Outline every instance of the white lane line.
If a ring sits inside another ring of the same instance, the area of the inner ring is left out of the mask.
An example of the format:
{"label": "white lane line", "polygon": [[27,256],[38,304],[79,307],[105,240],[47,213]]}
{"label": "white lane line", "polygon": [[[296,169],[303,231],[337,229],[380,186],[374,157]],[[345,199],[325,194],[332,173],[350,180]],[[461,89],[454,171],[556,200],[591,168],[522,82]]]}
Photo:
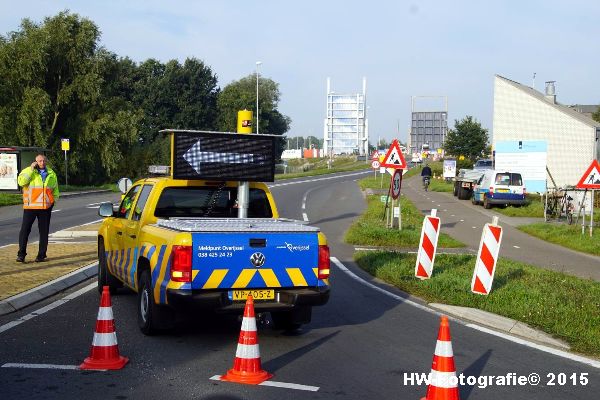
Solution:
{"label": "white lane line", "polygon": [[51,211],[52,213],[59,212],[62,210],[58,209],[57,210],[53,210]]}
{"label": "white lane line", "polygon": [[87,223],[85,223],[78,226],[83,226],[90,225],[96,223],[101,222],[104,220],[102,219],[97,219],[99,220],[95,220]]}
{"label": "white lane line", "polygon": [[362,175],[369,172],[370,171],[363,171],[365,172],[361,172],[345,175],[339,175],[322,178],[320,178],[309,180],[298,181],[281,183],[272,185],[268,185],[269,188],[276,187],[291,185],[296,184],[307,183],[325,180],[329,180],[334,179],[354,176],[358,175]]}
{"label": "white lane line", "polygon": [[460,219],[460,222],[464,222],[464,219]]}
{"label": "white lane line", "polygon": [[514,248],[519,249],[521,248],[519,246],[513,245]]}
{"label": "white lane line", "polygon": [[306,213],[302,213],[303,219],[303,220],[308,222],[309,221],[308,217]]}
{"label": "white lane line", "polygon": [[473,229],[477,229],[477,227],[476,226],[472,226]]}
{"label": "white lane line", "polygon": [[50,369],[73,370],[78,370],[80,366],[72,365],[65,365],[43,364],[31,364],[11,363],[7,363],[0,366],[2,368],[12,368],[35,369]]}
{"label": "white lane line", "polygon": [[18,319],[5,324],[0,326],[0,333],[7,331],[29,320],[34,318],[62,305],[95,288],[97,288],[97,283],[93,283],[65,297],[47,305],[31,313],[21,317]]}
{"label": "white lane line", "polygon": [[[291,389],[309,391],[315,392],[319,390],[319,387],[291,383],[272,381],[264,381],[257,386],[267,386],[284,388]],[[221,381],[221,375],[216,375],[212,377],[211,376],[210,380]],[[222,381],[225,382],[227,381]]]}
{"label": "white lane line", "polygon": [[[561,357],[585,364],[600,369],[600,361],[573,354],[550,347],[532,342],[477,325],[470,323],[463,322],[462,320],[449,316],[449,319],[468,327],[485,333],[505,339],[509,341]],[[427,312],[439,316],[446,315],[437,311],[387,291],[364,280],[356,275],[347,268],[335,257],[330,257],[330,260],[340,269],[347,274],[353,279],[364,285],[401,302],[410,305]]]}
{"label": "white lane line", "polygon": [[104,202],[99,202],[95,203],[91,203],[86,205],[86,207],[101,205]]}
{"label": "white lane line", "polygon": [[447,209],[443,209],[443,212],[447,212]]}
{"label": "white lane line", "polygon": [[451,213],[451,217],[454,217],[456,215],[452,214]]}

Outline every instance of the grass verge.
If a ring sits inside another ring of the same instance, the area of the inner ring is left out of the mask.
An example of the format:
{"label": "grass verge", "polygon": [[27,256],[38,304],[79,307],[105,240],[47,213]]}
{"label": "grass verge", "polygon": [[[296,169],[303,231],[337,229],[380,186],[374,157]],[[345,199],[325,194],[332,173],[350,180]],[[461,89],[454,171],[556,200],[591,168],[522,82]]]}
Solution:
{"label": "grass verge", "polygon": [[[416,247],[419,245],[423,216],[409,200],[401,196],[402,230],[385,228],[385,221],[383,219],[385,204],[380,201],[380,195],[367,196],[367,209],[364,214],[355,221],[346,233],[345,239],[349,244],[365,245],[399,247]],[[443,247],[464,247],[464,244],[456,240],[445,234],[440,233],[438,242],[438,246]],[[367,178],[358,182],[362,186],[368,180],[376,180],[373,178]]]}
{"label": "grass verge", "polygon": [[[59,185],[59,189],[61,193],[74,192],[82,191],[97,190],[108,189],[114,192],[118,192],[118,187],[114,184],[105,184],[98,186],[87,186]],[[18,205],[23,203],[21,194],[4,193],[0,193],[0,206]]]}
{"label": "grass verge", "polygon": [[312,169],[305,172],[292,173],[284,174],[275,174],[275,180],[282,180],[296,178],[301,177],[321,175],[343,172],[361,170],[370,168],[370,164],[366,164],[362,161],[358,162],[336,165],[334,164],[331,169],[325,168]]}
{"label": "grass verge", "polygon": [[539,238],[543,240],[569,248],[573,250],[595,255],[600,255],[600,232],[596,231],[595,235],[590,238],[587,226],[584,234],[581,234],[581,226],[550,223],[536,223],[532,224],[519,226],[518,229],[526,233]]}
{"label": "grass verge", "polygon": [[385,252],[357,252],[354,257],[359,266],[373,275],[405,291],[429,301],[476,308],[524,322],[569,343],[573,351],[593,356],[600,357],[600,283],[582,279],[504,259],[498,261],[492,292],[487,297],[470,293],[470,284],[476,257],[465,255],[437,255],[432,279],[421,281],[414,277],[416,255]]}

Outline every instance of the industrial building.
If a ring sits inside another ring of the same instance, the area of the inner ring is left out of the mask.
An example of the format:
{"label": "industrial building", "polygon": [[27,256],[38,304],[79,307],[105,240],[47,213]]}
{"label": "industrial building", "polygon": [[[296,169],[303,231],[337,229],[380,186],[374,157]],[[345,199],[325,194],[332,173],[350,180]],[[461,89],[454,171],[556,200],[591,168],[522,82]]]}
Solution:
{"label": "industrial building", "polygon": [[511,141],[545,141],[547,145],[547,166],[557,186],[562,187],[576,184],[593,160],[600,158],[600,147],[598,143],[600,135],[600,123],[568,106],[560,104],[557,100],[555,82],[546,82],[545,94],[530,87],[503,77],[496,74],[494,81],[493,138],[493,148],[497,148],[495,143]]}
{"label": "industrial building", "polygon": [[362,93],[340,94],[331,90],[331,85],[330,78],[327,78],[327,91],[326,118],[324,122],[324,153],[329,156],[340,154],[353,154],[364,155],[368,154],[368,143],[369,139],[366,101],[366,78],[363,78],[363,82]]}
{"label": "industrial building", "polygon": [[444,142],[448,131],[447,114],[448,116],[447,105],[447,98],[443,96],[435,96],[444,99],[444,107],[436,110],[430,109],[424,109],[418,110],[415,106],[415,100],[421,98],[426,98],[429,96],[417,96],[412,98],[412,104],[411,108],[412,114],[411,125],[408,143],[409,148],[408,151],[413,154],[425,152],[437,154],[439,149],[443,148]]}

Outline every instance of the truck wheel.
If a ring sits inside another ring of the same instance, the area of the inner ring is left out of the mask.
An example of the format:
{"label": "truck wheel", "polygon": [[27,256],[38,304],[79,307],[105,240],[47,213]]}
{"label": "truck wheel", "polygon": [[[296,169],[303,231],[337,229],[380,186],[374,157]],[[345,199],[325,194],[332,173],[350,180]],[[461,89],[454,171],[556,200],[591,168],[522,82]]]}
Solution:
{"label": "truck wheel", "polygon": [[479,203],[475,198],[475,197],[474,193],[471,197],[471,201],[473,205],[478,205]]}
{"label": "truck wheel", "polygon": [[104,286],[109,286],[110,294],[112,295],[116,294],[118,288],[122,286],[119,280],[112,276],[108,270],[106,257],[104,244],[103,240],[98,240],[98,270],[97,274],[98,290],[101,295]]}
{"label": "truck wheel", "polygon": [[154,296],[151,282],[150,271],[146,269],[142,274],[140,278],[140,288],[138,294],[138,324],[141,331],[146,335],[152,335],[156,334],[159,321],[157,306],[154,301]]}
{"label": "truck wheel", "polygon": [[458,195],[458,190],[456,182],[453,187],[453,196],[457,197],[456,196]]}
{"label": "truck wheel", "polygon": [[297,307],[290,311],[271,312],[271,315],[275,329],[281,329],[287,332],[296,332],[302,325],[311,322],[312,307],[308,306],[303,306],[301,307]]}
{"label": "truck wheel", "polygon": [[485,197],[484,200],[483,205],[485,209],[491,209],[492,207],[491,203],[489,202],[487,197]]}
{"label": "truck wheel", "polygon": [[459,187],[458,192],[458,198],[462,200],[466,200],[469,199],[469,190],[466,189],[462,187]]}

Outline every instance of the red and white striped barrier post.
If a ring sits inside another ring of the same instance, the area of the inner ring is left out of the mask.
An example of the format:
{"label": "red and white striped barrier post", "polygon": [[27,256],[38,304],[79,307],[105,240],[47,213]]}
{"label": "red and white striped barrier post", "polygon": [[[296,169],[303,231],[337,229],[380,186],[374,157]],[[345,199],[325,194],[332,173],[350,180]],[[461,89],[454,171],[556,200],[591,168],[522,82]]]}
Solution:
{"label": "red and white striped barrier post", "polygon": [[439,235],[440,218],[436,216],[437,212],[437,209],[431,209],[431,216],[425,216],[423,222],[418,252],[415,269],[415,276],[420,279],[429,279],[432,273]]}
{"label": "red and white striped barrier post", "polygon": [[487,295],[491,290],[502,237],[502,227],[498,225],[498,217],[494,216],[492,224],[485,224],[482,235],[471,285],[471,292],[478,294]]}

